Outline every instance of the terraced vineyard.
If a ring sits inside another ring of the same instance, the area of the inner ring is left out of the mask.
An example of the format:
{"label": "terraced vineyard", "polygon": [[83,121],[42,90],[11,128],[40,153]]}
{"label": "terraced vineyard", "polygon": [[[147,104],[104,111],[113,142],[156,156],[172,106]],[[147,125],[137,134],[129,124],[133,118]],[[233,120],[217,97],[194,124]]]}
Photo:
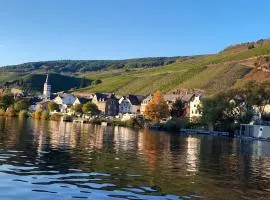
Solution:
{"label": "terraced vineyard", "polygon": [[183,88],[191,88],[202,89],[209,93],[211,93],[231,87],[236,84],[236,82],[243,79],[255,69],[251,66],[247,66],[240,64],[246,59],[262,55],[270,54],[270,45],[266,45],[248,50],[232,53],[227,51],[214,55],[203,56],[199,58],[191,59],[160,67],[144,69],[139,69],[111,71],[96,72],[87,74],[86,77],[92,80],[96,80],[98,79],[103,80],[101,84],[88,87],[79,91],[88,92],[114,92],[122,95],[131,93],[145,95],[157,90],[161,90],[163,92],[169,92]]}

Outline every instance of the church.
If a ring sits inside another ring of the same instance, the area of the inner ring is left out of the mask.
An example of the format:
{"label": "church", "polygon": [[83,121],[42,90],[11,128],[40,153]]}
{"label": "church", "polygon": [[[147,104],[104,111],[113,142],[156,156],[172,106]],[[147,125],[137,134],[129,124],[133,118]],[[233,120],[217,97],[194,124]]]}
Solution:
{"label": "church", "polygon": [[51,98],[51,86],[49,80],[49,74],[47,74],[46,80],[44,84],[43,95],[43,99],[46,100],[50,100]]}

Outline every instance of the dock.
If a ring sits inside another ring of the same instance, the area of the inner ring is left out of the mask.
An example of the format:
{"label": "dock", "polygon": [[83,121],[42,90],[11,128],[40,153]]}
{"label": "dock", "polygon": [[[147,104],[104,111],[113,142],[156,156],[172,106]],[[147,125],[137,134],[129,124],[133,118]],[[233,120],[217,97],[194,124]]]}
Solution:
{"label": "dock", "polygon": [[202,130],[198,129],[180,129],[180,132],[190,134],[202,134],[207,135],[222,136],[228,136],[230,135],[229,132],[215,131]]}

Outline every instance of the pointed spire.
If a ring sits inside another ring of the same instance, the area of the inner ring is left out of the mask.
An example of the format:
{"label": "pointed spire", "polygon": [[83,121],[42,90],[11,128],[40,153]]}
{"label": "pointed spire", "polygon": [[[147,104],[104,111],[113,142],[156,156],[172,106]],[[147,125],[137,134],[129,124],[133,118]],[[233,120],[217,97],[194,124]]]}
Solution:
{"label": "pointed spire", "polygon": [[49,74],[47,72],[47,75],[45,83],[49,84]]}

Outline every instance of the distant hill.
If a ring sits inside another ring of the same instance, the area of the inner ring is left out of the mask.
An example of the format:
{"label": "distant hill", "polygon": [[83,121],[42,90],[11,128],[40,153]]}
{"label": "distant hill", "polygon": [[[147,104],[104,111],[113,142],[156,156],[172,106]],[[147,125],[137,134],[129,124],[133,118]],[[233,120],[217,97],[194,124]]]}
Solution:
{"label": "distant hill", "polygon": [[[55,73],[50,73],[49,75],[49,79],[52,86],[52,92],[66,91],[72,89],[78,89],[81,87],[85,87],[90,85],[91,81],[88,79],[77,77],[65,75],[63,75]],[[12,88],[12,87],[23,88],[24,90],[36,92],[42,92],[43,90],[43,86],[46,79],[46,74],[29,74],[13,80],[2,83],[2,86],[4,86]]]}
{"label": "distant hill", "polygon": [[162,66],[174,63],[178,61],[183,61],[193,57],[186,56],[182,57],[166,57],[144,58],[133,59],[119,60],[68,60],[50,61],[32,62],[16,65],[4,66],[0,68],[0,72],[7,72],[5,71],[11,72],[24,73],[28,72],[39,71],[39,72],[48,70],[52,72],[61,73],[68,73],[89,72],[94,71],[107,70],[127,68],[148,68],[153,67]]}
{"label": "distant hill", "polygon": [[[31,86],[33,90],[41,90],[45,79],[45,71],[48,70],[55,73],[54,86],[55,91],[72,89],[78,92],[88,93],[91,92],[114,92],[120,94],[138,94],[145,95],[153,92],[158,89],[164,92],[173,92],[183,89],[198,89],[203,90],[207,93],[212,93],[232,87],[245,81],[253,79],[260,80],[270,80],[270,73],[268,70],[267,56],[270,56],[270,40],[260,40],[256,41],[233,45],[216,54],[195,56],[147,58],[133,59],[114,61],[110,60],[98,61],[52,61],[25,63],[20,65],[8,66],[0,68],[0,83],[4,84],[8,81],[16,81],[21,80]],[[81,84],[83,80],[84,84]]]}

